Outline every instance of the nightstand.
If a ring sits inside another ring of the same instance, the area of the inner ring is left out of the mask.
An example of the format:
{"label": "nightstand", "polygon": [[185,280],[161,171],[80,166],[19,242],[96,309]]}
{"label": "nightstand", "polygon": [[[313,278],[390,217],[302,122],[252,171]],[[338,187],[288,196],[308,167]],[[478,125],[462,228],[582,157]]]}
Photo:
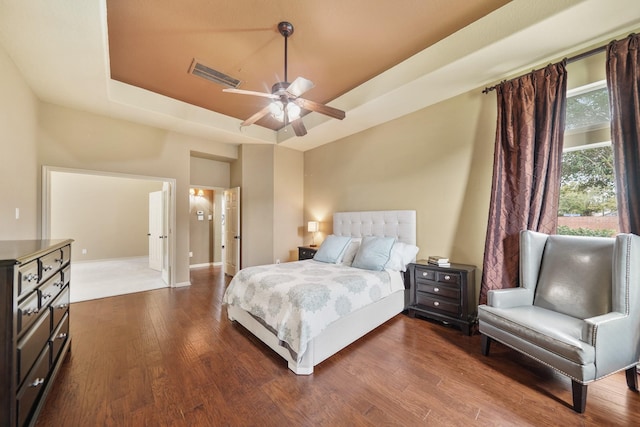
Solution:
{"label": "nightstand", "polygon": [[441,267],[430,264],[425,260],[420,260],[415,263],[409,265],[410,279],[410,301],[408,312],[410,317],[422,316],[458,326],[469,336],[472,332],[472,327],[477,321],[477,305],[475,287],[475,266],[451,263],[449,267]]}
{"label": "nightstand", "polygon": [[317,251],[318,247],[303,246],[299,246],[298,249],[298,260],[301,260],[312,259]]}

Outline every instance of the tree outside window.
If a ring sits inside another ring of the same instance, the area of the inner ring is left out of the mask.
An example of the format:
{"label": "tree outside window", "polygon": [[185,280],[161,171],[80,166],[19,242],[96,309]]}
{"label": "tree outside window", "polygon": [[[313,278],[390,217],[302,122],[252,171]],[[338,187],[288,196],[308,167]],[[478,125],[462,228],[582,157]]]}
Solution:
{"label": "tree outside window", "polygon": [[[618,232],[617,208],[615,186],[613,153],[610,141],[599,141],[565,149],[563,154],[558,226],[558,234],[601,236],[612,236]],[[567,97],[566,126],[565,130],[569,135],[586,134],[596,129],[608,128],[610,122],[608,94],[607,87],[600,83],[584,89],[579,89]]]}

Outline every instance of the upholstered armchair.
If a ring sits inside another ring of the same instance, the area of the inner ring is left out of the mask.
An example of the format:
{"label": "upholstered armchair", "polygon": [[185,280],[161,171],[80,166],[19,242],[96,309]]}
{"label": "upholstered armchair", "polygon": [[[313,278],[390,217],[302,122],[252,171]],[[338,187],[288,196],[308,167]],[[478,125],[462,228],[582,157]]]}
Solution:
{"label": "upholstered armchair", "polygon": [[636,367],[640,356],[640,237],[632,234],[621,234],[614,238],[550,235],[524,230],[520,235],[520,287],[489,291],[487,304],[479,306],[479,325],[483,355],[488,356],[492,340],[498,341],[572,378],[573,409],[581,414],[585,410],[588,383],[625,369],[628,388],[638,391]]}

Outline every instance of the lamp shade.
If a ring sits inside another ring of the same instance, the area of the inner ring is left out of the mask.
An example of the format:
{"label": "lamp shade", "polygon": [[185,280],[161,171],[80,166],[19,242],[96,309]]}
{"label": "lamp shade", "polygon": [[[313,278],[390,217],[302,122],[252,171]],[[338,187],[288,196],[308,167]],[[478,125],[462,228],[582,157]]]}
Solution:
{"label": "lamp shade", "polygon": [[316,221],[309,221],[307,226],[308,232],[317,232],[319,228],[319,223]]}

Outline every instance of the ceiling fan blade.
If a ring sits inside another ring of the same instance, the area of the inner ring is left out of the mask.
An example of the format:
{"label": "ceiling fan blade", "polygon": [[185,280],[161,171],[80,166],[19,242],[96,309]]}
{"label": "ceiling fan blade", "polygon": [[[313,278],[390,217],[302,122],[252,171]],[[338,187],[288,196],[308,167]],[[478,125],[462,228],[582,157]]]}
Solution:
{"label": "ceiling fan blade", "polygon": [[291,124],[296,136],[300,137],[301,136],[307,135],[307,131],[301,118],[297,118],[299,119],[294,120]]}
{"label": "ceiling fan blade", "polygon": [[268,104],[267,106],[262,109],[241,123],[241,127],[247,126],[251,125],[265,116],[270,113],[270,108]]}
{"label": "ceiling fan blade", "polygon": [[313,82],[309,80],[302,77],[297,77],[288,87],[285,92],[294,97],[298,97],[309,90],[315,86]]}
{"label": "ceiling fan blade", "polygon": [[345,118],[345,112],[341,110],[322,104],[302,98],[298,98],[292,101],[305,110],[316,112],[341,120]]}
{"label": "ceiling fan blade", "polygon": [[251,91],[239,89],[230,88],[226,88],[222,90],[223,92],[240,94],[258,96],[275,99],[279,98],[277,97],[279,96],[264,92]]}

